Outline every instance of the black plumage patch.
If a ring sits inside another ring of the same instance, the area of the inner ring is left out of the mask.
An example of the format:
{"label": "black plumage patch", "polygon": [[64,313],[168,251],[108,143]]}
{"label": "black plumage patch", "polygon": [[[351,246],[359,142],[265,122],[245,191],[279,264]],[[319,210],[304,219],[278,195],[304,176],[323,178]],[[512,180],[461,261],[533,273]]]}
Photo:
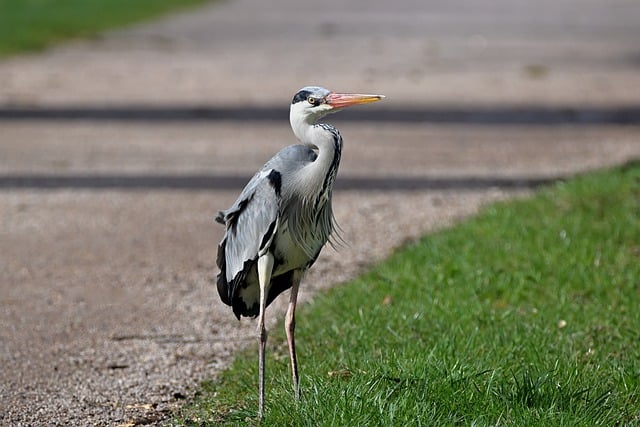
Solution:
{"label": "black plumage patch", "polygon": [[227,305],[231,305],[231,301],[232,297],[230,290],[229,285],[226,279],[226,260],[225,255],[226,243],[226,239],[224,239],[219,246],[217,256],[216,263],[220,271],[217,277],[217,287],[219,295],[223,303]]}
{"label": "black plumage patch", "polygon": [[292,104],[295,104],[302,101],[306,101],[311,94],[313,93],[307,90],[300,90],[299,92],[295,94],[292,100]]}
{"label": "black plumage patch", "polygon": [[233,302],[233,310],[234,314],[239,321],[241,316],[250,317],[256,317],[259,313],[259,304],[256,300],[256,302],[250,306],[252,307],[247,306],[246,302],[240,298],[236,298]]}
{"label": "black plumage patch", "polygon": [[[276,277],[272,277],[266,301],[266,306],[269,306],[275,299],[278,295],[292,287],[294,271],[292,270]],[[255,317],[259,315],[259,301],[257,300],[249,306],[246,301],[239,297],[236,292],[232,300],[232,305],[234,314],[239,320],[241,316],[248,317]]]}
{"label": "black plumage patch", "polygon": [[[247,316],[246,312],[252,311],[252,309],[247,307],[246,303],[239,295],[240,288],[244,289],[248,287],[248,284],[246,280],[250,270],[253,268],[257,261],[255,260],[247,260],[244,262],[242,270],[236,275],[228,286],[229,298],[232,307],[235,315],[239,320],[241,315]],[[257,303],[254,305],[257,307]]]}
{"label": "black plumage patch", "polygon": [[[323,183],[321,192],[316,199],[314,204],[315,210],[318,215],[321,211],[321,204],[326,202],[329,199],[337,173],[341,158],[341,153],[343,142],[341,135],[335,127],[325,124],[319,124],[315,126],[318,126],[332,134],[334,145],[334,155]],[[316,222],[320,220],[320,216],[316,215]]]}
{"label": "black plumage patch", "polygon": [[271,240],[277,221],[277,219],[270,224],[268,229],[263,238],[260,245],[260,251],[262,251],[269,242]]}
{"label": "black plumage patch", "polygon": [[267,178],[274,189],[277,197],[278,196],[279,198],[281,191],[281,187],[282,181],[280,172],[279,172],[274,169],[272,169]]}
{"label": "black plumage patch", "polygon": [[294,269],[281,275],[274,277],[271,281],[271,285],[268,292],[266,303],[267,306],[274,301],[277,296],[291,287],[293,283]]}
{"label": "black plumage patch", "polygon": [[223,225],[225,224],[225,214],[223,211],[219,211],[216,217],[215,216],[215,221]]}
{"label": "black plumage patch", "polygon": [[238,206],[238,209],[234,211],[229,213],[225,216],[225,220],[227,223],[227,229],[232,231],[234,235],[237,233],[237,229],[238,219],[240,215],[246,208],[248,204],[251,200],[253,196],[249,198],[241,201]]}

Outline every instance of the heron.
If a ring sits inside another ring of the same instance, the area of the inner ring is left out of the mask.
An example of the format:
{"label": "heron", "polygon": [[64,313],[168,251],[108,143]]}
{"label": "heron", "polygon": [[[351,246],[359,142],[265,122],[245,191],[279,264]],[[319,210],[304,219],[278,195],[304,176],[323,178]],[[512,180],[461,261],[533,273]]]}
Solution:
{"label": "heron", "polygon": [[258,418],[262,418],[264,406],[265,349],[267,340],[267,331],[265,325],[265,308],[282,292],[291,289],[285,320],[285,329],[288,345],[295,398],[299,400],[300,392],[294,333],[296,303],[300,284],[306,272],[315,262],[325,244],[332,239],[335,229],[332,207],[332,191],[341,158],[343,139],[335,126],[317,122],[324,116],[350,106],[380,101],[385,96],[333,92],[318,86],[307,86],[298,91],[293,97],[290,107],[290,125],[300,144],[287,146],[274,155],[249,181],[231,207],[218,213],[216,221],[225,225],[225,234],[218,248],[216,263],[219,269],[217,287],[222,303],[231,306],[236,317],[258,317],[257,331],[259,346],[259,393]]}

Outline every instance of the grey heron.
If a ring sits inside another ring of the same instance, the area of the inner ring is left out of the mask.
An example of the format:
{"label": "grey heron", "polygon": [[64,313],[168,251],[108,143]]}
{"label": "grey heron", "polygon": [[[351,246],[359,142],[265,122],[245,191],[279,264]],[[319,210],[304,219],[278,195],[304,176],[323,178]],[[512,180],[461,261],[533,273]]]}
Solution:
{"label": "grey heron", "polygon": [[265,308],[280,294],[291,287],[290,297],[285,319],[285,327],[289,350],[295,397],[299,399],[299,381],[294,336],[296,304],[299,286],[304,274],[313,264],[334,231],[332,208],[332,189],[340,161],[343,141],[337,129],[331,125],[317,123],[325,115],[349,106],[374,102],[385,97],[381,95],[335,93],[321,87],[308,86],[294,94],[290,108],[290,124],[300,144],[285,147],[269,160],[250,180],[232,206],[218,214],[216,220],[226,226],[225,234],[218,247],[217,264],[220,271],[217,278],[217,287],[222,302],[231,306],[236,317],[258,317],[259,359],[259,401],[258,418],[262,417],[264,406],[264,355],[267,338],[265,324]]}

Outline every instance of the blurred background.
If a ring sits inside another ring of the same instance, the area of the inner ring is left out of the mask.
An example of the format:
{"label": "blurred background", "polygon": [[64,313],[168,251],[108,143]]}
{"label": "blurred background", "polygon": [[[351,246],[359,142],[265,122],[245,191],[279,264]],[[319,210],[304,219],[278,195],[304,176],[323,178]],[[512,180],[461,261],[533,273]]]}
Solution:
{"label": "blurred background", "polygon": [[288,106],[294,93],[305,85],[320,85],[338,91],[386,94],[385,102],[329,117],[346,139],[335,199],[336,215],[350,245],[339,253],[326,249],[302,295],[353,275],[403,242],[469,214],[488,201],[530,193],[536,186],[590,169],[622,163],[640,157],[640,4],[634,0],[474,0],[328,1],[318,2],[233,0],[172,2],[41,1],[0,0],[0,165],[0,355],[1,419],[6,423],[83,419],[91,423],[116,422],[130,416],[123,402],[154,402],[162,408],[177,404],[201,378],[212,375],[229,360],[230,352],[252,339],[253,323],[238,324],[218,300],[214,286],[216,247],[223,231],[211,221],[216,211],[228,207],[252,173],[282,146],[295,142],[288,124]]}

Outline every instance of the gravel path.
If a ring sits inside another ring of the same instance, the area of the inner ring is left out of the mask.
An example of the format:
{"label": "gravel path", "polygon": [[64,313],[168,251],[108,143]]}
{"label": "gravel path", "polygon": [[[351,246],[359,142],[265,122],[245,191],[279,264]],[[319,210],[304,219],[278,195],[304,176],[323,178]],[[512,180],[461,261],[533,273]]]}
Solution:
{"label": "gravel path", "polygon": [[[283,145],[294,142],[285,115],[282,121],[78,121],[0,120],[0,425],[103,425],[157,423],[195,391],[198,381],[213,375],[228,363],[235,349],[254,342],[254,322],[238,322],[218,300],[214,284],[216,246],[223,230],[211,220],[217,210],[229,206],[250,174]],[[97,40],[73,43],[36,55],[23,56],[0,62],[0,112],[17,108],[167,106],[213,105],[223,108],[253,105],[286,109],[292,93],[304,84],[319,83],[331,88],[386,93],[385,108],[460,106],[470,111],[480,107],[537,106],[541,108],[626,108],[632,110],[640,102],[638,63],[640,7],[635,0],[546,1],[532,6],[525,2],[429,1],[371,2],[364,0],[300,4],[292,0],[279,0],[263,4],[233,0],[136,28],[110,33]],[[531,193],[533,184],[640,157],[640,125],[580,125],[446,124],[344,121],[331,116],[346,140],[335,200],[336,215],[349,245],[337,251],[327,247],[300,291],[307,302],[315,291],[346,280],[408,240],[472,214],[487,202]],[[268,312],[273,323],[283,311],[281,303]],[[64,183],[55,188],[45,187],[56,176]],[[98,178],[111,176],[108,186]]]}

